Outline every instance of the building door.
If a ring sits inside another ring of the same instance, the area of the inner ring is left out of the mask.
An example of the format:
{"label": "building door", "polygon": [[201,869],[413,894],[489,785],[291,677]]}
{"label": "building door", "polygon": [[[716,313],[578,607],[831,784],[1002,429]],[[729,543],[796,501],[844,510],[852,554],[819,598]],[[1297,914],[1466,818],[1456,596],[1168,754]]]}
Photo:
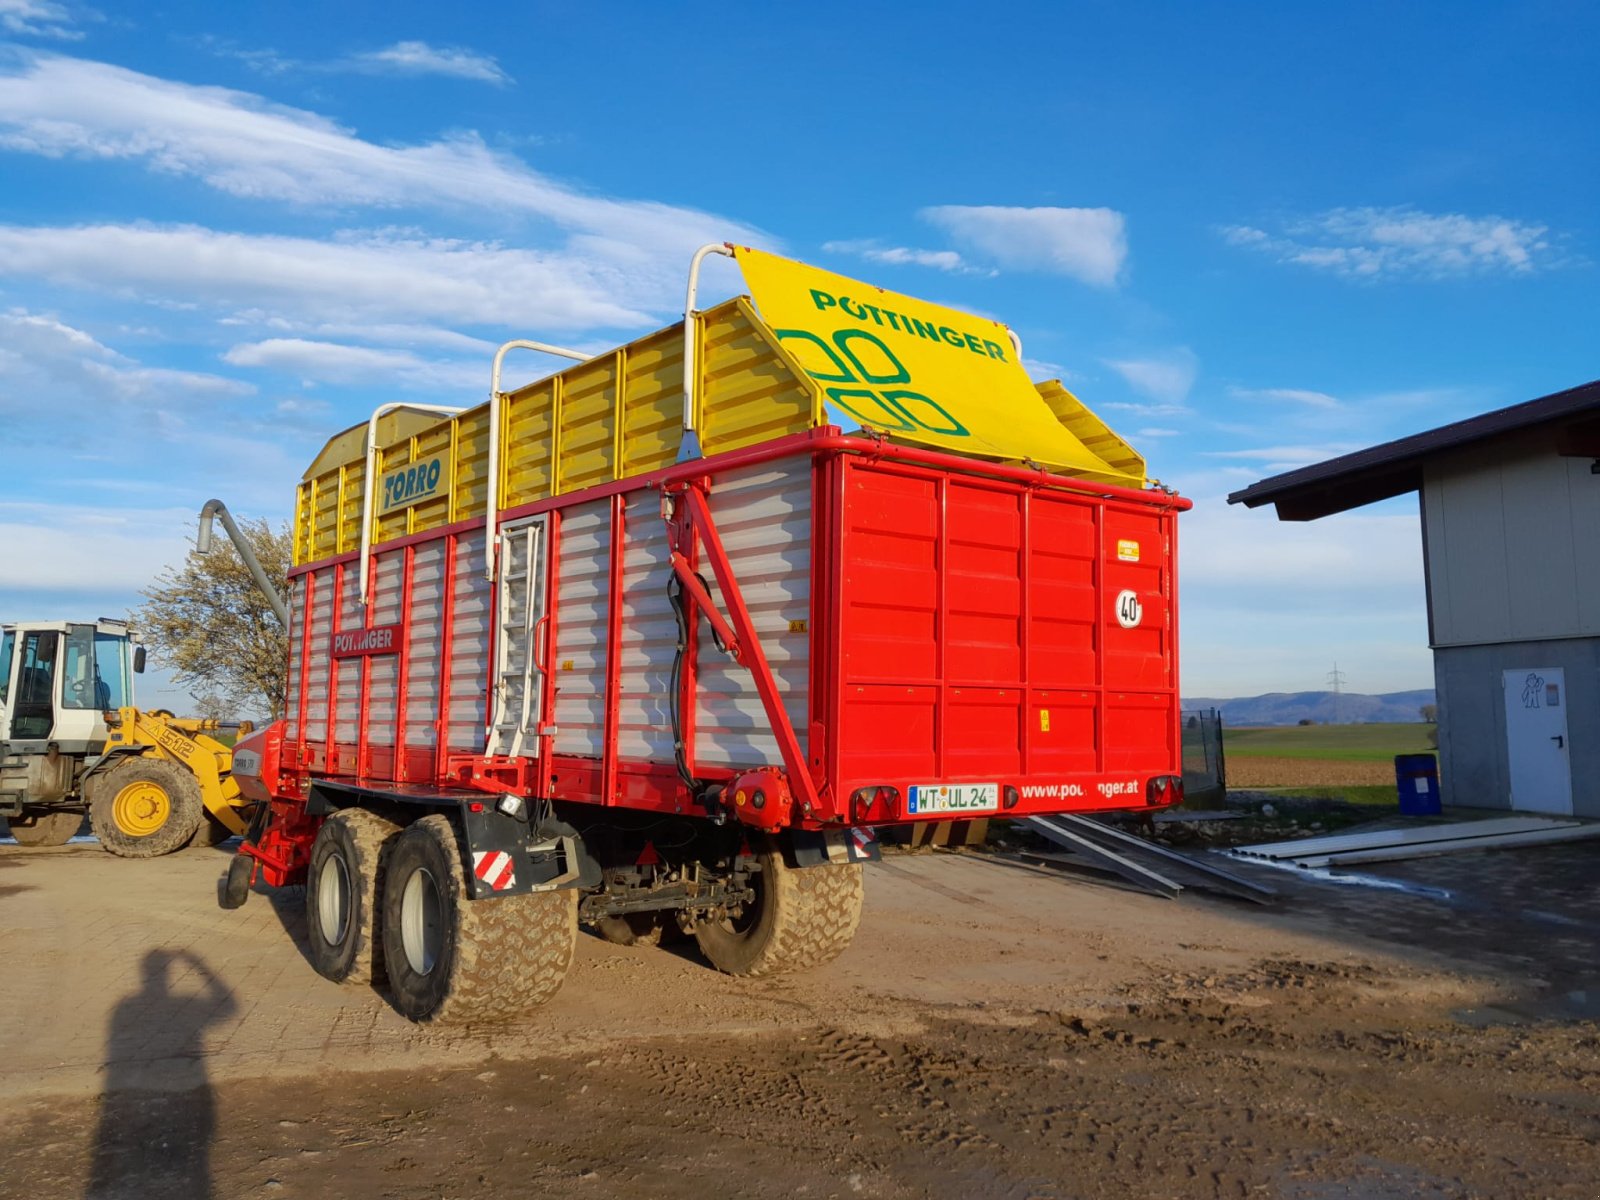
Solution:
{"label": "building door", "polygon": [[1512,809],[1569,816],[1573,813],[1564,671],[1559,668],[1507,669],[1503,674]]}

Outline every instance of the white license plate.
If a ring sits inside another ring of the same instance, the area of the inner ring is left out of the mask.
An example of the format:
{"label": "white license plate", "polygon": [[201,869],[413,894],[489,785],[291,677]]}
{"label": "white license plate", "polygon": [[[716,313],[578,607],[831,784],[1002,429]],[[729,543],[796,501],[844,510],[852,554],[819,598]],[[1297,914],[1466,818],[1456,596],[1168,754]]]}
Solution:
{"label": "white license plate", "polygon": [[908,814],[913,815],[938,814],[968,814],[994,811],[998,809],[998,783],[982,784],[915,785],[908,789]]}

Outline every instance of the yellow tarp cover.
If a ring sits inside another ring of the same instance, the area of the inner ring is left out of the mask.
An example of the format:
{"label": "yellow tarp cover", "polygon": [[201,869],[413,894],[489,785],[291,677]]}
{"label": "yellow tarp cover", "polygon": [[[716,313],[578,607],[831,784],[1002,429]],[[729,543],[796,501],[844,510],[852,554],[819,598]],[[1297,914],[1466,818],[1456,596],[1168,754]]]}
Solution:
{"label": "yellow tarp cover", "polygon": [[1029,378],[1018,358],[1008,329],[1000,323],[916,299],[751,248],[737,246],[734,253],[764,321],[824,391],[828,403],[868,428],[944,450],[1032,462],[1142,487],[1145,478],[1098,456],[1061,423]]}

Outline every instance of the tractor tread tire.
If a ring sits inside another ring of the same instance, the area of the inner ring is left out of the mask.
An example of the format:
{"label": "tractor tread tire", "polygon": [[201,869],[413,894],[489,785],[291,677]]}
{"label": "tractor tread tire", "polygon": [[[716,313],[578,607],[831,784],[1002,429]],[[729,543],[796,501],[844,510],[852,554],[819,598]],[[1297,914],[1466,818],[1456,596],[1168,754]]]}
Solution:
{"label": "tractor tread tire", "polygon": [[31,848],[55,847],[63,845],[76,835],[84,820],[84,813],[80,811],[56,811],[39,813],[25,817],[14,817],[6,820],[11,833],[20,846]]}
{"label": "tractor tread tire", "polygon": [[762,855],[761,909],[753,927],[741,934],[716,923],[702,923],[694,932],[701,950],[714,967],[725,973],[750,977],[767,977],[820,967],[836,958],[849,945],[859,925],[864,896],[863,871],[861,864],[830,864],[799,869],[788,866],[779,852],[771,849]]}
{"label": "tractor tread tire", "polygon": [[[181,849],[189,843],[206,817],[199,784],[191,772],[176,762],[155,758],[134,757],[125,759],[96,781],[89,811],[92,830],[104,849],[119,857],[138,859],[159,857]],[[166,792],[170,808],[168,820],[150,835],[140,837],[127,834],[117,824],[114,813],[115,798],[125,787],[140,778],[156,783]]]}
{"label": "tractor tread tire", "polygon": [[[324,822],[312,850],[306,883],[306,907],[308,948],[313,967],[326,978],[341,984],[381,984],[385,979],[381,925],[384,881],[388,858],[402,827],[366,809],[350,808],[333,813]],[[351,930],[344,945],[333,946],[323,941],[320,931],[318,874],[328,854],[323,839],[340,841],[346,853],[351,893]]]}
{"label": "tractor tread tire", "polygon": [[494,1024],[515,1020],[551,999],[562,986],[574,955],[577,931],[577,893],[569,889],[471,901],[465,873],[466,849],[454,823],[446,815],[434,814],[417,819],[395,846],[398,855],[409,839],[431,839],[447,866],[448,882],[440,887],[447,914],[445,945],[433,971],[442,973],[438,979],[413,975],[398,941],[399,915],[403,885],[395,878],[385,898],[385,946],[390,962],[390,982],[398,1008],[411,1019],[437,1024]]}

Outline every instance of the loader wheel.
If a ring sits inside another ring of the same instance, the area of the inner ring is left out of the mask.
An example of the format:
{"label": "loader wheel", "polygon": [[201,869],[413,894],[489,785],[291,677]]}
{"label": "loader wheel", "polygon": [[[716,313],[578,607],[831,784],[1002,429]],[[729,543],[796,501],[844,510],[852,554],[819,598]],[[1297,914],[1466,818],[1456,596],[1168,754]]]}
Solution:
{"label": "loader wheel", "polygon": [[187,845],[206,816],[197,779],[180,765],[160,759],[127,758],[96,785],[90,807],[91,828],[106,850],[124,858],[150,858],[170,853]]}
{"label": "loader wheel", "polygon": [[401,827],[364,809],[345,809],[332,815],[322,824],[312,847],[306,886],[309,956],[315,970],[332,981],[344,983],[381,982],[384,977],[383,949],[376,916],[381,910],[385,864]]}
{"label": "loader wheel", "polygon": [[464,851],[450,818],[436,813],[417,820],[396,841],[389,860],[382,909],[385,962],[396,1008],[413,1020],[444,1023],[499,1022],[515,1019],[550,999],[561,986],[572,960],[577,930],[577,892],[565,890],[470,901],[464,870]]}
{"label": "loader wheel", "polygon": [[83,822],[83,813],[76,811],[55,811],[8,818],[7,823],[13,836],[21,847],[50,847],[63,845],[77,833]]}
{"label": "loader wheel", "polygon": [[838,956],[850,942],[860,921],[863,896],[863,877],[861,864],[832,864],[799,869],[788,866],[776,848],[760,852],[760,870],[751,878],[755,899],[717,920],[708,920],[695,927],[695,937],[704,956],[719,970],[733,975],[768,976],[821,966]]}
{"label": "loader wheel", "polygon": [[212,848],[221,844],[234,835],[234,833],[208,812],[202,819],[187,844],[189,848]]}

